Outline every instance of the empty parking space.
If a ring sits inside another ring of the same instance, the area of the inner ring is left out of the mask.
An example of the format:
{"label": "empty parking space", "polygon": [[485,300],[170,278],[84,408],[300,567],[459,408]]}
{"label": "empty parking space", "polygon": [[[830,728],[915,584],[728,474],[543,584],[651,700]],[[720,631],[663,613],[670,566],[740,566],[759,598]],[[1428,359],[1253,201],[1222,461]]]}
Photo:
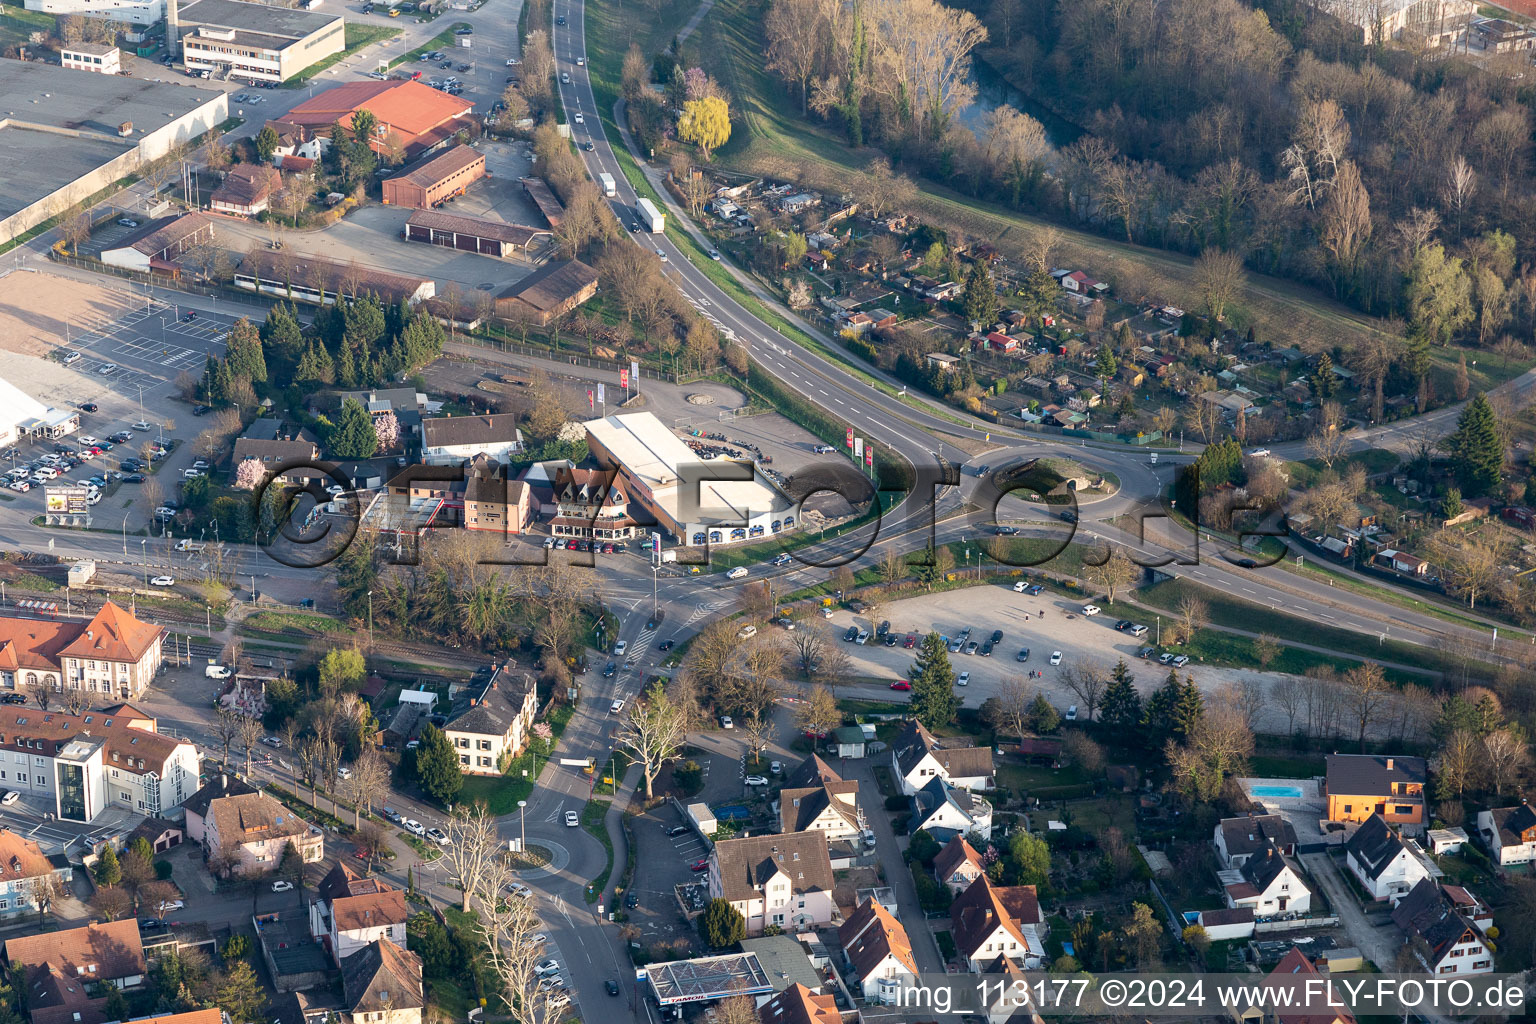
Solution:
{"label": "empty parking space", "polygon": [[97,377],[109,389],[136,399],[141,391],[147,395],[163,387],[183,372],[198,372],[210,354],[220,355],[231,325],[230,318],[214,314],[186,314],[176,305],[153,300],[70,338],[71,348],[82,357],[71,365],[79,372]]}

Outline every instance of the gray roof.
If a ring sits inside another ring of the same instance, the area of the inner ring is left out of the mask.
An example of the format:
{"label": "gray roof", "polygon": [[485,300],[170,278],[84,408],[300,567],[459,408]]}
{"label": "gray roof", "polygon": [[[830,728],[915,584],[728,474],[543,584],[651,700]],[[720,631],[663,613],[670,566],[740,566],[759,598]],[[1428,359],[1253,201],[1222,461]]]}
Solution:
{"label": "gray roof", "polygon": [[1204,910],[1199,913],[1202,924],[1210,926],[1247,923],[1253,921],[1255,917],[1254,910],[1250,907],[1235,908],[1214,910]]}
{"label": "gray roof", "polygon": [[1345,794],[1376,795],[1392,793],[1394,785],[1426,783],[1426,759],[1417,756],[1332,754],[1327,757],[1327,787],[1330,794]]}
{"label": "gray roof", "polygon": [[817,755],[813,754],[784,776],[784,788],[807,788],[844,780],[822,759]]}
{"label": "gray roof", "polygon": [[494,669],[481,669],[472,680],[467,693],[455,702],[444,730],[504,736],[523,707],[527,694],[536,690],[536,682],[530,673],[508,666]]}
{"label": "gray roof", "polygon": [[508,413],[450,417],[433,417],[422,419],[423,447],[442,447],[473,444],[489,444],[520,439],[520,431],[517,425],[519,418],[518,414]]}
{"label": "gray roof", "polygon": [[245,439],[259,441],[272,441],[277,439],[281,425],[281,421],[275,418],[259,418],[252,422],[243,435]]}
{"label": "gray roof", "polygon": [[1286,856],[1271,845],[1267,845],[1263,850],[1249,858],[1240,869],[1242,876],[1253,885],[1260,893],[1265,892],[1278,875],[1289,865]]}
{"label": "gray roof", "polygon": [[792,891],[797,894],[812,891],[831,892],[835,885],[825,836],[819,832],[794,833],[725,840],[716,845],[714,855],[718,864],[724,899],[735,902],[753,899],[761,895],[758,889],[781,870],[789,877]]}
{"label": "gray roof", "polygon": [[825,983],[811,963],[804,948],[799,941],[788,935],[776,935],[741,940],[740,945],[744,953],[755,954],[764,969],[775,992],[782,991],[798,983],[815,992],[819,992]]}
{"label": "gray roof", "polygon": [[993,754],[991,748],[974,746],[945,748],[917,720],[910,721],[895,741],[894,746],[897,762],[904,777],[930,752],[951,778],[991,777],[993,773]]}
{"label": "gray roof", "polygon": [[518,299],[541,311],[554,310],[598,282],[598,272],[579,260],[551,261],[498,294],[497,299]]}
{"label": "gray roof", "polygon": [[195,0],[190,4],[179,8],[179,19],[184,31],[199,25],[219,26],[267,36],[297,40],[342,19],[340,14],[299,10],[258,3],[248,3],[237,0]]}
{"label": "gray roof", "polygon": [[1456,911],[1438,883],[1429,877],[1420,880],[1410,892],[1401,899],[1391,915],[1394,922],[1406,932],[1419,934],[1424,940],[1428,948],[1430,967],[1436,966],[1467,932],[1477,933],[1471,924]]}
{"label": "gray roof", "polygon": [[1297,842],[1297,836],[1294,828],[1284,816],[1277,814],[1268,814],[1223,819],[1219,822],[1228,856],[1241,856],[1259,852],[1271,843],[1285,850],[1293,850]]}
{"label": "gray roof", "polygon": [[214,778],[183,802],[182,806],[188,812],[206,818],[211,804],[216,798],[256,793],[256,790],[238,777],[233,775],[222,775]]}
{"label": "gray roof", "polygon": [[1536,826],[1536,813],[1527,803],[1511,807],[1490,809],[1489,813],[1495,828],[1499,833],[1500,845],[1521,845],[1523,841],[1521,837],[1526,830]]}
{"label": "gray roof", "polygon": [[445,213],[438,210],[415,210],[408,219],[407,225],[496,240],[521,247],[527,245],[535,237],[552,235],[549,230],[487,219]]}
{"label": "gray roof", "polygon": [[1390,829],[1382,817],[1375,813],[1359,828],[1346,844],[1346,851],[1354,856],[1370,878],[1376,879],[1401,851],[1406,848],[1400,836]]}
{"label": "gray roof", "polygon": [[[973,820],[977,802],[969,791],[948,784],[941,777],[935,776],[931,781],[916,792],[911,798],[916,812],[916,819],[913,823],[914,827],[921,827],[943,806],[947,804],[954,806],[966,816],[968,820]],[[936,837],[945,840],[951,837],[947,834]]]}

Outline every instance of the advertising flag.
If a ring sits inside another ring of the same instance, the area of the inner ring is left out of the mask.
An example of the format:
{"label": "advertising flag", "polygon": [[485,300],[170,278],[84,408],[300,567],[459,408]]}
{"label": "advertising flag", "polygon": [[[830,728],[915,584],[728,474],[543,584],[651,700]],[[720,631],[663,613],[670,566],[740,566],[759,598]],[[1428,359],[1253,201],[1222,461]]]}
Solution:
{"label": "advertising flag", "polygon": [[864,443],[862,437],[854,438],[854,458],[857,460],[862,457]]}
{"label": "advertising flag", "polygon": [[619,372],[621,387],[628,388],[628,383],[629,373],[628,369],[621,368]]}
{"label": "advertising flag", "polygon": [[872,467],[873,463],[873,446],[868,446],[865,450],[865,465]]}
{"label": "advertising flag", "polygon": [[846,444],[850,449],[853,448],[855,440],[853,430],[850,426],[846,433]]}
{"label": "advertising flag", "polygon": [[589,409],[595,411],[595,399],[593,389],[587,389],[587,395],[589,403]]}
{"label": "advertising flag", "polygon": [[597,386],[597,401],[601,404],[606,404],[605,393],[605,384],[600,382]]}
{"label": "advertising flag", "polygon": [[640,373],[639,364],[637,360],[632,360],[630,366],[630,377],[634,380],[636,391],[639,387]]}

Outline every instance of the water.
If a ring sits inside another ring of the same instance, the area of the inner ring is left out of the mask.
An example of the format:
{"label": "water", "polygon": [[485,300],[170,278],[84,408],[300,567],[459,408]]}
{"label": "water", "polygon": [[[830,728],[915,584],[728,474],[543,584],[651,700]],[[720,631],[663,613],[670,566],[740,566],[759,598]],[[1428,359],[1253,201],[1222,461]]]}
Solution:
{"label": "water", "polygon": [[1061,148],[1069,145],[1085,133],[1085,129],[1038,105],[1027,96],[1009,84],[995,68],[973,55],[970,80],[977,90],[974,102],[955,112],[955,119],[977,133],[984,130],[986,117],[993,109],[1006,104],[1038,120],[1044,128],[1048,139],[1054,147]]}
{"label": "water", "polygon": [[1256,797],[1281,798],[1301,798],[1304,794],[1299,787],[1291,786],[1262,785],[1252,787],[1250,793]]}

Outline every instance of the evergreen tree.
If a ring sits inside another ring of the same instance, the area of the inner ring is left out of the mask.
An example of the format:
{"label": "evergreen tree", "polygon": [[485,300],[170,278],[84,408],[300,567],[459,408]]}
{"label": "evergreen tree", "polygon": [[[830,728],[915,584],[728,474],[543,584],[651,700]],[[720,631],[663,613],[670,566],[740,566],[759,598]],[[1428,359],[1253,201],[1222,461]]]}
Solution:
{"label": "evergreen tree", "polygon": [[122,880],[121,866],[115,850],[109,842],[103,849],[93,872],[97,884],[102,887],[115,886]]}
{"label": "evergreen tree", "polygon": [[1182,743],[1187,739],[1204,713],[1203,697],[1190,675],[1186,675],[1171,713],[1170,720],[1172,737]]}
{"label": "evergreen tree", "polygon": [[929,728],[945,725],[952,721],[960,703],[954,691],[955,675],[948,659],[947,649],[939,634],[930,632],[924,639],[911,670],[911,709],[918,721]]}
{"label": "evergreen tree", "polygon": [[1055,732],[1060,724],[1060,715],[1053,704],[1042,694],[1038,692],[1028,709],[1026,717],[1026,721],[1030,730],[1038,734]]}
{"label": "evergreen tree", "polygon": [[245,377],[253,383],[266,382],[268,374],[260,335],[247,319],[243,318],[233,325],[227,339],[225,360],[233,375]]}
{"label": "evergreen tree", "polygon": [[710,899],[699,919],[698,929],[701,937],[707,946],[713,949],[721,949],[732,946],[746,937],[746,923],[740,912],[727,900],[720,898]]}
{"label": "evergreen tree", "polygon": [[977,259],[972,265],[966,278],[963,295],[963,304],[967,320],[981,324],[984,330],[995,321],[997,309],[997,299],[995,283],[989,267],[984,259]]}
{"label": "evergreen tree", "polygon": [[377,448],[377,437],[370,416],[360,403],[352,398],[347,398],[343,403],[338,420],[327,441],[333,455],[341,459],[366,459],[372,457]]}
{"label": "evergreen tree", "polygon": [[1123,658],[1117,663],[1104,693],[1098,712],[1099,720],[1112,734],[1131,736],[1141,725],[1143,714],[1141,699],[1134,685],[1134,678]]}
{"label": "evergreen tree", "polygon": [[261,162],[265,163],[270,161],[280,141],[278,134],[272,125],[268,124],[263,127],[254,140],[258,158]]}
{"label": "evergreen tree", "polygon": [[1100,345],[1095,365],[1095,375],[1101,383],[1101,394],[1107,394],[1109,381],[1113,379],[1118,370],[1118,363],[1115,356],[1107,343]]}
{"label": "evergreen tree", "polygon": [[1163,685],[1153,692],[1145,703],[1143,723],[1151,744],[1158,746],[1173,735],[1175,714],[1182,695],[1180,682],[1176,670],[1171,670]]}
{"label": "evergreen tree", "polygon": [[1116,349],[1124,356],[1128,357],[1136,348],[1135,339],[1128,320],[1121,322],[1116,334]]}
{"label": "evergreen tree", "polygon": [[1333,361],[1325,351],[1320,357],[1317,365],[1309,380],[1309,387],[1315,399],[1320,402],[1332,399],[1337,392],[1338,379],[1333,367]]}
{"label": "evergreen tree", "polygon": [[382,339],[386,332],[386,318],[382,307],[377,297],[369,293],[348,305],[344,312],[344,340],[364,352]]}
{"label": "evergreen tree", "polygon": [[1496,416],[1485,395],[1479,391],[1462,412],[1457,429],[1446,441],[1463,494],[1477,497],[1488,493],[1501,483],[1504,458],[1504,447]]}
{"label": "evergreen tree", "polygon": [[282,303],[276,303],[269,311],[268,315],[259,332],[267,352],[277,364],[290,370],[298,364],[305,352],[305,345],[302,331],[295,314],[290,307]]}
{"label": "evergreen tree", "polygon": [[463,778],[458,755],[442,731],[429,723],[423,729],[415,759],[417,778],[424,792],[445,805],[462,788]]}
{"label": "evergreen tree", "polygon": [[1446,491],[1441,503],[1441,514],[1444,519],[1449,520],[1461,515],[1464,510],[1464,505],[1460,488],[1450,487]]}
{"label": "evergreen tree", "polygon": [[204,402],[208,404],[217,404],[223,402],[225,398],[223,382],[228,376],[221,376],[222,362],[210,354],[206,357],[204,373],[198,388],[198,392]]}
{"label": "evergreen tree", "polygon": [[351,345],[344,339],[338,347],[335,363],[335,379],[338,385],[348,388],[353,388],[358,386],[356,366]]}
{"label": "evergreen tree", "polygon": [[330,356],[324,345],[312,339],[310,344],[298,363],[294,376],[296,382],[302,384],[329,384],[334,382],[334,367]]}

